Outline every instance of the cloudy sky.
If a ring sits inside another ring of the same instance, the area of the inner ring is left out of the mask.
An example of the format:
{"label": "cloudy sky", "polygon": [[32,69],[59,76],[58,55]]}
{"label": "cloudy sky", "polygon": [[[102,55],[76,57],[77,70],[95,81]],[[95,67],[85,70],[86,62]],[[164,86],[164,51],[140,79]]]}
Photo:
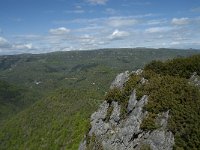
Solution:
{"label": "cloudy sky", "polygon": [[103,48],[136,47],[149,47],[158,48],[162,47],[167,48],[193,48],[200,49],[200,0],[0,0],[0,55],[7,54],[32,53],[40,53],[56,51],[82,50]]}

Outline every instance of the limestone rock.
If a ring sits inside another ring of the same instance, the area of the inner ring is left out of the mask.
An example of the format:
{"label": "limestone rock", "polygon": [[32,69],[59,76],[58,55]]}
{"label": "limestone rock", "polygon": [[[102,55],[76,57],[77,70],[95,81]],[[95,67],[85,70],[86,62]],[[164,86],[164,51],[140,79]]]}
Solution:
{"label": "limestone rock", "polygon": [[109,128],[109,124],[108,124],[103,121],[105,119],[107,112],[107,108],[108,110],[109,104],[105,101],[104,101],[97,112],[93,113],[91,117],[91,125],[92,127],[90,131],[89,130],[89,134],[91,137],[94,132],[97,135],[101,135],[105,133],[106,133]]}
{"label": "limestone rock", "polygon": [[200,78],[195,71],[190,78],[190,83],[191,83],[200,88]]}
{"label": "limestone rock", "polygon": [[118,124],[120,119],[120,105],[119,107],[118,102],[114,102],[114,100],[111,105],[112,108],[113,106],[113,110],[112,113],[110,117],[110,123],[114,125]]}
{"label": "limestone rock", "polygon": [[95,120],[104,119],[105,119],[107,112],[107,108],[108,110],[109,104],[105,101],[99,106],[101,107],[97,110],[99,111],[97,111],[91,115],[91,121]]}
{"label": "limestone rock", "polygon": [[80,143],[79,148],[78,150],[86,150],[86,140],[84,140]]}
{"label": "limestone rock", "polygon": [[127,110],[128,108],[128,112],[131,112],[132,110],[135,106],[137,102],[136,97],[136,90],[134,90],[131,95],[129,100]]}
{"label": "limestone rock", "polygon": [[135,71],[130,72],[133,74],[140,75],[141,75],[143,71],[142,69],[139,69]]}
{"label": "limestone rock", "polygon": [[[134,90],[130,96],[129,100],[127,103],[127,108],[126,108],[128,112],[124,118],[120,118],[120,115],[122,107],[119,103],[114,101],[110,104],[105,101],[102,103],[97,111],[91,115],[91,129],[87,135],[91,137],[95,137],[95,141],[99,141],[98,142],[104,150],[140,150],[141,146],[147,145],[154,150],[172,150],[174,143],[174,136],[171,131],[167,131],[167,126],[168,120],[170,116],[169,111],[164,112],[157,114],[156,123],[159,127],[152,131],[143,131],[140,127],[143,120],[145,118],[148,116],[148,112],[142,108],[148,103],[148,97],[149,96],[145,95],[139,100],[136,99],[136,90]],[[119,74],[116,78],[112,84],[110,88],[117,87],[122,89],[124,84],[128,78],[128,72],[124,72],[126,73]],[[87,150],[86,140],[82,140],[84,141],[80,145],[79,150]],[[141,70],[134,72],[139,75],[143,72]],[[96,144],[92,149],[96,150]],[[112,111],[111,114],[108,109]]]}
{"label": "limestone rock", "polygon": [[172,133],[173,132],[169,132],[162,130],[157,129],[159,130],[154,130],[154,131],[150,133],[147,139],[142,140],[142,144],[144,145],[145,144],[150,145],[151,149],[156,150],[171,150],[173,149],[174,141],[174,137]]}
{"label": "limestone rock", "polygon": [[125,82],[128,80],[129,76],[129,72],[127,70],[126,72],[118,74],[114,81],[112,83],[110,87],[110,89],[112,89],[116,87],[117,88],[118,88],[122,89]]}
{"label": "limestone rock", "polygon": [[148,82],[148,80],[142,77],[140,81],[143,85],[144,84]]}

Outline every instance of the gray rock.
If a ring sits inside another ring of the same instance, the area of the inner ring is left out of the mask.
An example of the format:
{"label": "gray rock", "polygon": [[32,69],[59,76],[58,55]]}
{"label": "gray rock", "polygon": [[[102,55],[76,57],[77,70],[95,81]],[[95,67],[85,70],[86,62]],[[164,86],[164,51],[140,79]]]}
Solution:
{"label": "gray rock", "polygon": [[136,97],[136,90],[134,90],[131,95],[129,100],[127,110],[128,108],[128,112],[131,112],[135,106],[137,102]]}
{"label": "gray rock", "polygon": [[143,70],[141,69],[137,69],[139,70],[133,71],[132,70],[131,74],[140,75],[142,74]]}
{"label": "gray rock", "polygon": [[92,122],[91,123],[92,127],[90,131],[89,130],[89,135],[92,136],[93,132],[96,136],[100,136],[106,133],[110,128],[110,124],[108,123],[106,123],[101,119],[97,120],[96,120]]}
{"label": "gray rock", "polygon": [[147,139],[143,140],[142,143],[145,144],[150,145],[151,149],[156,150],[171,150],[173,149],[174,141],[174,137],[172,133],[171,132],[167,132],[163,130],[156,130],[154,131],[149,135]]}
{"label": "gray rock", "polygon": [[140,125],[143,119],[147,114],[147,112],[143,112],[143,108],[146,103],[147,105],[148,100],[148,96],[144,95],[141,99],[140,101],[136,101],[137,103],[136,102],[135,107],[127,118],[125,122],[125,126],[130,126],[130,125],[134,126],[138,128],[140,128]]}
{"label": "gray rock", "polygon": [[146,105],[148,101],[148,97],[149,96],[145,95],[141,98],[141,101],[140,99],[136,105],[136,107],[141,107],[141,108],[145,105]]}
{"label": "gray rock", "polygon": [[140,81],[142,85],[143,84],[144,84],[148,82],[148,80],[142,77]]}
{"label": "gray rock", "polygon": [[97,135],[101,135],[105,133],[106,133],[109,128],[109,124],[107,124],[103,121],[106,117],[107,113],[107,108],[108,110],[109,105],[105,100],[100,106],[100,107],[97,112],[93,113],[91,117],[91,125],[92,127],[90,131],[89,130],[89,134],[91,137],[94,132]]}
{"label": "gray rock", "polygon": [[117,88],[118,88],[122,89],[125,82],[128,80],[129,76],[129,72],[127,71],[126,71],[123,73],[118,74],[114,81],[112,83],[110,87],[110,89],[112,89],[116,87]]}
{"label": "gray rock", "polygon": [[[169,111],[158,114],[155,124],[156,122],[159,126],[159,128],[152,131],[143,131],[140,127],[143,120],[145,118],[148,116],[148,112],[143,110],[143,108],[148,102],[148,96],[144,95],[138,102],[136,99],[136,90],[134,90],[131,95],[127,105],[128,115],[124,118],[120,118],[120,113],[121,107],[119,103],[113,101],[110,105],[113,109],[108,121],[106,118],[109,105],[105,100],[96,112],[92,114],[91,119],[91,129],[88,134],[88,136],[95,135],[96,139],[100,142],[104,150],[134,150],[132,149],[139,150],[144,145],[149,145],[151,149],[156,150],[172,150],[174,143],[174,136],[171,132],[167,130],[167,126],[169,115]],[[118,75],[118,76],[112,84],[111,88],[116,87],[122,88],[124,84],[128,78],[128,72],[127,72]],[[86,141],[83,141],[80,145],[79,150],[86,150]],[[139,70],[133,73],[140,75],[142,72],[142,70]],[[95,149],[95,147],[92,148]]]}
{"label": "gray rock", "polygon": [[105,118],[107,114],[107,110],[109,106],[109,105],[105,100],[100,106],[100,107],[97,112],[93,113],[91,116],[91,121],[101,119],[105,119]]}
{"label": "gray rock", "polygon": [[113,125],[115,125],[119,123],[120,117],[120,109],[121,109],[119,105],[118,106],[118,102],[114,102],[114,100],[111,105],[112,108],[113,106],[113,110],[112,113],[110,117],[110,123]]}
{"label": "gray rock", "polygon": [[80,143],[79,148],[78,150],[86,150],[86,140],[84,140]]}
{"label": "gray rock", "polygon": [[190,83],[200,88],[200,78],[195,71],[190,78],[189,80],[189,84]]}

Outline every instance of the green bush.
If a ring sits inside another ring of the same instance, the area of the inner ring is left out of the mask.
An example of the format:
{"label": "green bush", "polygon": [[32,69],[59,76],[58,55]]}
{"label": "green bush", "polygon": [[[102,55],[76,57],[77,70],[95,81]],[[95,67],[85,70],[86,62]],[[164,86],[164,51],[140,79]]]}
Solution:
{"label": "green bush", "polygon": [[141,78],[141,76],[138,76],[134,74],[130,75],[130,76],[128,80],[125,84],[123,89],[123,93],[124,97],[126,97],[130,96],[133,91],[136,87],[137,86],[139,85]]}
{"label": "green bush", "polygon": [[114,88],[110,90],[108,90],[110,91],[106,94],[105,99],[109,104],[111,104],[113,100],[114,101],[120,102],[122,98],[122,93],[120,89],[118,88]]}
{"label": "green bush", "polygon": [[[144,76],[148,77],[149,82],[142,87],[137,89],[141,93],[149,95],[149,99],[148,104],[144,107],[147,111],[153,114],[157,114],[169,110],[170,112],[170,117],[168,123],[168,129],[174,133],[175,137],[175,149],[200,149],[200,110],[200,93],[198,88],[192,85],[188,84],[187,78],[189,78],[193,72],[197,72],[199,75],[200,61],[200,55],[184,58],[186,59],[181,58],[175,59],[164,63],[160,62],[153,62],[145,67]],[[154,126],[153,122],[153,118],[149,117],[144,120],[142,124],[142,129],[150,129]]]}
{"label": "green bush", "polygon": [[147,117],[143,120],[141,125],[141,129],[145,131],[151,131],[156,129],[160,126],[156,125],[155,119],[156,120],[157,115],[152,113],[149,113]]}
{"label": "green bush", "polygon": [[200,75],[200,55],[196,55],[186,58],[178,58],[166,61],[166,62],[157,61],[153,61],[145,66],[145,70],[150,70],[154,71],[154,72],[159,74],[166,75],[177,76],[185,78],[190,78],[190,77],[193,72],[197,72],[198,75]]}
{"label": "green bush", "polygon": [[109,120],[113,110],[113,106],[110,105],[107,110],[107,112],[105,120],[107,123]]}

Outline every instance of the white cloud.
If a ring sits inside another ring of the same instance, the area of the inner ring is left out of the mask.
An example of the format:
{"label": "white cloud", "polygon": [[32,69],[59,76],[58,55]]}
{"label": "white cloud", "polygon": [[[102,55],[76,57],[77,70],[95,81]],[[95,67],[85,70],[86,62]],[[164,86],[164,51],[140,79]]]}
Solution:
{"label": "white cloud", "polygon": [[1,37],[0,38],[0,45],[4,45],[5,43],[9,43],[8,42],[5,38]]}
{"label": "white cloud", "polygon": [[[60,50],[66,51],[69,50],[86,50],[103,48],[122,47],[152,47],[156,48],[163,47],[173,47],[182,48],[186,46],[194,48],[196,47],[200,47],[200,43],[197,42],[200,41],[199,31],[200,33],[199,23],[200,25],[200,17],[166,19],[161,16],[155,16],[151,14],[140,15],[132,16],[114,16],[110,17],[90,18],[80,18],[69,20],[65,20],[62,22],[57,24],[58,28],[50,29],[49,32],[51,34],[41,35],[15,35],[11,36],[8,40],[0,36],[0,54],[7,53],[13,54],[18,53],[37,53],[50,52]],[[74,26],[78,24],[78,27],[71,30],[64,27],[67,26]],[[180,26],[186,22],[189,21],[190,26]],[[81,10],[83,7],[78,7],[74,10]],[[104,12],[100,13],[105,13],[107,7],[105,7]],[[108,10],[112,14],[112,9]],[[13,40],[13,43],[9,42]]]}
{"label": "white cloud", "polygon": [[182,44],[178,41],[174,41],[169,44],[171,45],[177,45]]}
{"label": "white cloud", "polygon": [[38,51],[35,47],[34,48],[32,43],[25,44],[21,43],[17,44],[9,42],[9,41],[2,37],[0,37],[0,54],[13,54],[28,53],[36,53],[34,52]]}
{"label": "white cloud", "polygon": [[93,37],[87,34],[86,34],[82,36],[81,36],[78,38],[80,43],[84,45],[85,44],[89,44],[90,45],[95,44],[95,37]]}
{"label": "white cloud", "polygon": [[67,24],[65,25],[72,24],[78,24],[82,26],[98,26],[102,26],[106,28],[115,27],[113,28],[125,27],[129,27],[140,23],[139,20],[140,19],[134,19],[137,17],[142,17],[143,15],[139,16],[122,16],[110,17],[94,18],[90,19],[84,18],[79,18],[72,20],[59,20],[52,22],[55,24],[60,25]]}
{"label": "white cloud", "polygon": [[25,49],[26,50],[33,49],[33,47],[32,43],[27,43],[29,44],[16,44],[11,47],[14,49],[24,50]]}
{"label": "white cloud", "polygon": [[159,33],[166,32],[172,30],[172,28],[170,27],[151,27],[153,28],[149,28],[144,31],[147,33]]}
{"label": "white cloud", "polygon": [[173,18],[171,22],[172,24],[177,25],[184,25],[189,24],[190,21],[189,18]]}
{"label": "white cloud", "polygon": [[82,6],[80,5],[76,5],[75,8],[78,9],[82,9]]}
{"label": "white cloud", "polygon": [[125,31],[120,31],[116,29],[108,38],[111,40],[121,40],[130,35],[129,34],[129,33]]}
{"label": "white cloud", "polygon": [[59,27],[61,28],[51,29],[50,28],[49,32],[54,35],[61,35],[66,34],[70,32],[70,29],[68,29],[64,27]]}
{"label": "white cloud", "polygon": [[107,24],[110,26],[115,27],[130,26],[134,25],[139,22],[136,20],[137,19],[126,17],[111,17],[113,18],[109,18],[107,21]]}
{"label": "white cloud", "polygon": [[73,8],[75,9],[69,10],[65,10],[64,13],[71,13],[78,14],[82,14],[86,12],[82,7],[83,6],[77,5]]}
{"label": "white cloud", "polygon": [[24,34],[20,35],[13,35],[12,38],[15,38],[13,39],[20,41],[18,40],[23,41],[25,40],[27,42],[37,40],[41,40],[42,36],[41,35],[31,34]]}
{"label": "white cloud", "polygon": [[149,25],[157,25],[166,24],[168,22],[167,19],[158,19],[154,20],[148,20],[146,24]]}
{"label": "white cloud", "polygon": [[108,0],[87,0],[87,2],[89,2],[91,4],[98,5],[102,5],[106,4]]}
{"label": "white cloud", "polygon": [[0,48],[5,48],[10,47],[10,44],[9,43],[5,38],[1,37],[0,38]]}

